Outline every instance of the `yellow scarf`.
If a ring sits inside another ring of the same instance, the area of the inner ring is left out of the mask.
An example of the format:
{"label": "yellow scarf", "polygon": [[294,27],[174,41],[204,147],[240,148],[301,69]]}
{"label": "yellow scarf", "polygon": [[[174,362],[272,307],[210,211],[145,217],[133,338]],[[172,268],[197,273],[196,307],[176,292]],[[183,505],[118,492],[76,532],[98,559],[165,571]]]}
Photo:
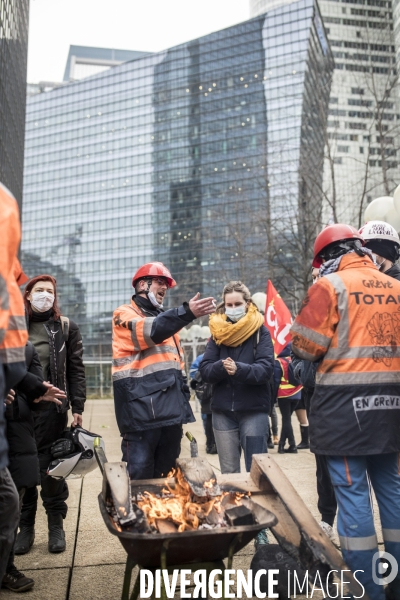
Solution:
{"label": "yellow scarf", "polygon": [[222,345],[233,347],[237,347],[250,337],[260,328],[264,321],[262,315],[254,305],[250,304],[247,312],[245,316],[235,323],[228,322],[226,314],[221,314],[215,313],[210,316],[209,325],[212,336],[217,345]]}

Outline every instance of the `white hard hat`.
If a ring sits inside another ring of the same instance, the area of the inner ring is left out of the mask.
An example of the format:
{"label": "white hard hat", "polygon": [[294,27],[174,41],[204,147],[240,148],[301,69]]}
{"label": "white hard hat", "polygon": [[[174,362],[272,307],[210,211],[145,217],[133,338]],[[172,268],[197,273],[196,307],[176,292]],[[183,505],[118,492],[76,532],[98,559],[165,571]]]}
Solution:
{"label": "white hard hat", "polygon": [[360,234],[366,242],[370,240],[385,240],[396,243],[400,245],[400,239],[398,234],[395,228],[385,221],[373,220],[364,225],[359,231]]}
{"label": "white hard hat", "polygon": [[400,245],[400,240],[399,235],[395,229],[385,221],[367,221],[369,222],[362,226],[359,232],[366,242],[369,240],[386,240],[389,242],[393,242]]}
{"label": "white hard hat", "polygon": [[65,479],[71,475],[78,476],[83,476],[94,470],[98,466],[94,452],[94,440],[96,437],[100,438],[101,447],[105,450],[104,440],[99,436],[86,430],[79,426],[67,431],[63,434],[63,438],[53,444],[52,449],[64,440],[70,440],[69,450],[67,454],[58,453],[58,457],[48,464],[47,474],[56,479]]}

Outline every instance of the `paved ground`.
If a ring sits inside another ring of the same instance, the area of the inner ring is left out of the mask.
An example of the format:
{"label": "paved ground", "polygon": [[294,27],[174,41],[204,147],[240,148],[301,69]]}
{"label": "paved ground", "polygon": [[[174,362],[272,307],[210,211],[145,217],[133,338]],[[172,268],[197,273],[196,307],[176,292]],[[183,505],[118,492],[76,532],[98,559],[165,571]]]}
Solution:
{"label": "paved ground", "polygon": [[[126,555],[117,538],[110,535],[104,524],[99,511],[97,497],[101,490],[101,477],[98,469],[82,480],[78,479],[69,481],[70,496],[68,502],[69,510],[65,524],[67,543],[67,551],[59,555],[49,554],[47,550],[47,526],[45,513],[42,508],[38,511],[35,543],[29,554],[15,558],[17,567],[35,580],[35,587],[24,596],[30,600],[117,600],[121,593]],[[272,449],[274,457],[303,499],[315,517],[319,520],[316,504],[315,464],[313,455],[307,450],[301,451],[296,455],[281,455]],[[107,456],[110,461],[121,461],[120,440],[115,420],[112,400],[89,400],[84,415],[84,426],[93,432],[100,434],[105,439]],[[254,551],[251,543],[236,556],[233,567],[248,570]],[[200,414],[196,412],[197,422],[188,427],[199,442],[199,453],[205,456],[205,443]],[[182,455],[189,455],[189,443],[185,437],[182,443]],[[215,470],[219,470],[218,456],[207,456]],[[8,599],[16,595],[6,590],[2,590],[2,598]],[[294,416],[293,421],[295,434],[299,428]]]}

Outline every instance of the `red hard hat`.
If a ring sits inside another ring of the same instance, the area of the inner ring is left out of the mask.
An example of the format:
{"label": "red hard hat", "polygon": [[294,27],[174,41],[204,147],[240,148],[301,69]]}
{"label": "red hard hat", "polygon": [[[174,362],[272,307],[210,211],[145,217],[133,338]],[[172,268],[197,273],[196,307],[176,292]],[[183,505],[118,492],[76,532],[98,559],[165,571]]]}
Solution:
{"label": "red hard hat", "polygon": [[148,277],[164,277],[167,281],[169,289],[176,286],[176,282],[173,278],[169,270],[160,262],[151,262],[141,266],[137,271],[133,277],[132,282],[132,286],[135,287],[136,282],[141,279]]}
{"label": "red hard hat", "polygon": [[316,268],[320,268],[322,264],[322,260],[319,255],[324,249],[335,242],[345,241],[346,240],[357,239],[361,241],[363,245],[365,243],[362,237],[356,228],[352,226],[344,224],[332,224],[323,229],[317,237],[314,244],[314,259],[313,257],[312,267]]}

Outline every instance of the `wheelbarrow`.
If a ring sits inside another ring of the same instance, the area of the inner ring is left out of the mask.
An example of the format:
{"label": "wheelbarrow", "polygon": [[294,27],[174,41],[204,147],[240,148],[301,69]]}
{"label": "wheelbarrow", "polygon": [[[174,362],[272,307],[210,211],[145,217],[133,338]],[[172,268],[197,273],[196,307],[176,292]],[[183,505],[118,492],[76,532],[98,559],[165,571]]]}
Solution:
{"label": "wheelbarrow", "polygon": [[[363,589],[347,568],[339,552],[321,529],[300,497],[287,478],[269,454],[253,455],[251,473],[222,475],[217,475],[217,483],[223,491],[251,492],[251,509],[256,516],[257,524],[175,533],[140,533],[134,530],[126,531],[111,516],[107,508],[112,502],[125,517],[131,505],[131,497],[142,491],[156,492],[165,487],[165,481],[160,479],[138,480],[129,481],[125,463],[107,463],[103,449],[95,447],[96,456],[103,475],[103,489],[98,498],[100,510],[108,531],[117,537],[127,553],[127,558],[121,600],[137,600],[139,593],[139,575],[129,596],[132,569],[136,566],[148,569],[167,569],[171,574],[174,569],[191,568],[192,570],[205,569],[208,575],[213,569],[221,569],[222,575],[225,568],[223,560],[227,558],[227,568],[231,570],[234,555],[251,541],[261,529],[269,528],[283,549],[291,555],[303,569],[313,572],[318,571],[322,577],[332,570],[340,571],[347,570],[348,590],[355,596],[362,597]],[[162,585],[161,598],[166,600],[166,592]],[[173,486],[174,480],[169,479],[168,483]],[[365,594],[362,599],[368,600]]]}

